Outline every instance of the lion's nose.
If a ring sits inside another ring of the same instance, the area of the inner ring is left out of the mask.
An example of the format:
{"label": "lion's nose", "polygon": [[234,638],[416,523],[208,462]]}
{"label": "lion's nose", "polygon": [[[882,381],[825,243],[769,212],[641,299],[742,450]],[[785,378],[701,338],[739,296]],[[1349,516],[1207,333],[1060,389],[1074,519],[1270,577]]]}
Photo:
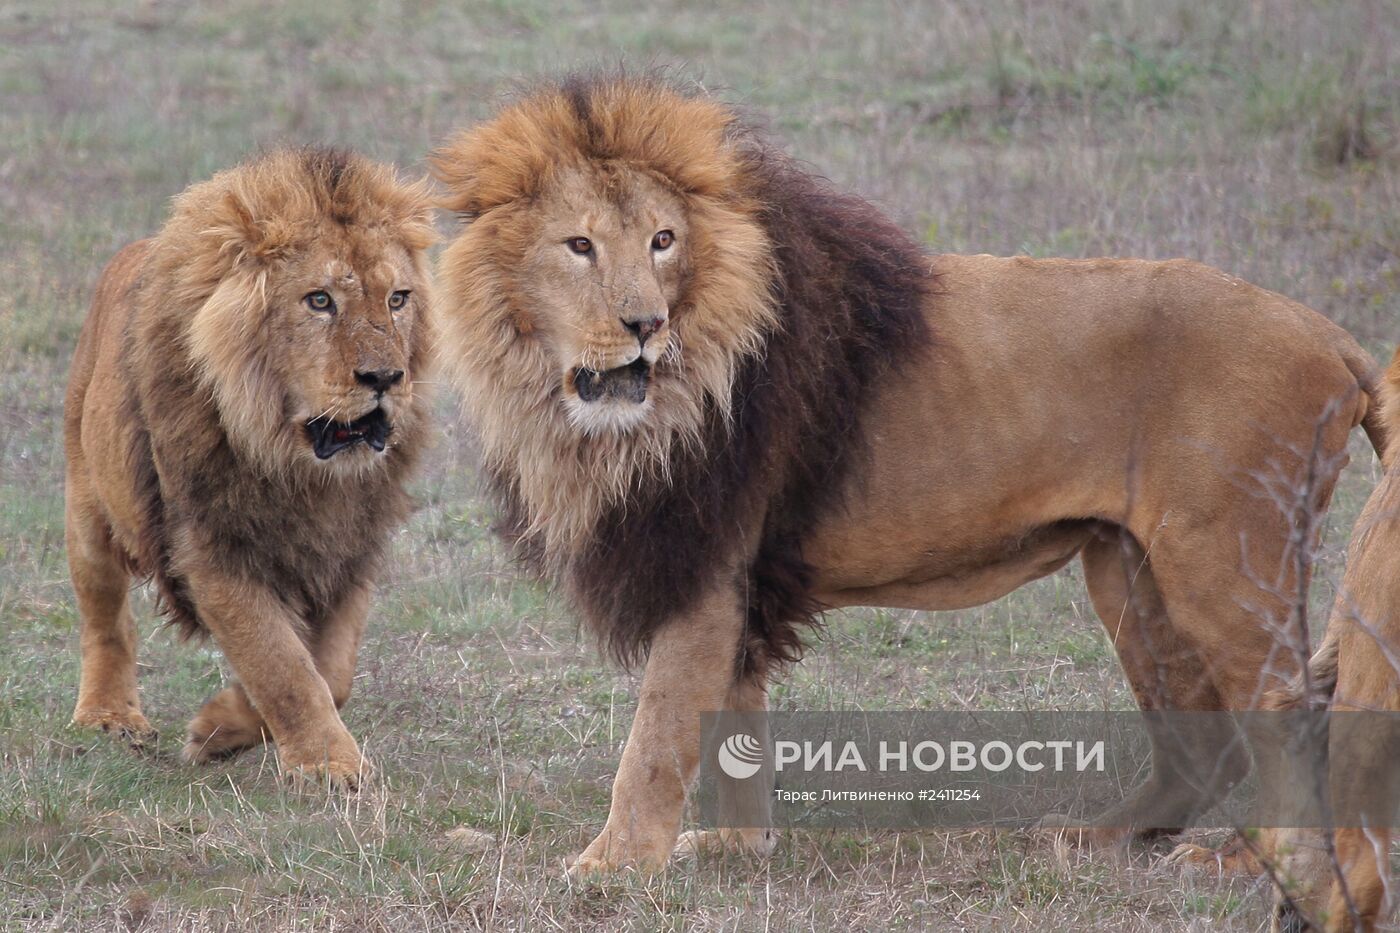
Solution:
{"label": "lion's nose", "polygon": [[382,395],[402,380],[405,373],[401,370],[374,370],[370,371],[355,371],[355,377],[357,382],[372,389],[378,394]]}
{"label": "lion's nose", "polygon": [[640,345],[644,346],[648,339],[658,331],[665,324],[665,319],[660,317],[650,317],[637,320],[620,319],[624,327],[636,335]]}

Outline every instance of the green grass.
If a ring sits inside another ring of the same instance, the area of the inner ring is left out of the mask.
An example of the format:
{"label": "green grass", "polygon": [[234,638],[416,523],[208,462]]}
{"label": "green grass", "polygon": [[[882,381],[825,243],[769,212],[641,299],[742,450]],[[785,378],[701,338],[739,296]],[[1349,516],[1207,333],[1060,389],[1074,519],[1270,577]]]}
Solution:
{"label": "green grass", "polygon": [[[570,887],[560,868],[603,823],[611,778],[632,713],[636,679],[605,664],[561,604],[514,572],[477,497],[472,446],[447,396],[438,403],[446,431],[416,489],[423,506],[398,538],[345,718],[379,768],[376,784],[353,799],[293,794],[279,784],[270,752],[200,769],[179,763],[183,723],[226,677],[216,650],[177,644],[140,598],[143,703],[165,739],[143,759],[67,725],[77,686],[76,616],[63,558],[61,408],[68,359],[99,268],[122,243],[151,233],[183,186],[272,143],[344,143],[421,173],[423,155],[451,130],[483,115],[518,81],[582,64],[673,65],[744,104],[801,158],[878,202],[936,249],[1038,255],[1194,256],[1310,304],[1387,353],[1400,334],[1400,20],[1394,0],[1205,4],[1193,1],[1020,2],[623,4],[614,0],[532,0],[186,4],[19,0],[0,9],[0,380],[0,770],[0,929],[891,929],[1259,929],[1266,905],[1259,888],[1158,867],[1159,848],[1085,860],[1032,834],[820,832],[790,837],[769,862],[705,861],[652,881]],[[818,646],[773,692],[779,709],[1079,709],[1132,704],[1075,568],[984,607],[935,615],[884,611],[833,614]],[[1360,440],[1335,504],[1312,606],[1324,616],[1350,525],[1376,474]],[[1341,158],[1334,142],[1361,114],[1370,150]],[[444,834],[462,825],[490,834],[483,850],[461,850]]]}

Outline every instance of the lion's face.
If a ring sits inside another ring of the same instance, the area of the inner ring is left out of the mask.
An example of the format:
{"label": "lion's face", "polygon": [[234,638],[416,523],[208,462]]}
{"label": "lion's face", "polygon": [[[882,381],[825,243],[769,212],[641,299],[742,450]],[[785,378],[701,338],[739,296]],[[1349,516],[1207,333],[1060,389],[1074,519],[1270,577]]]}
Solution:
{"label": "lion's face", "polygon": [[778,324],[775,257],[762,201],[750,176],[759,158],[734,132],[734,115],[715,103],[615,82],[583,95],[548,89],[504,110],[497,118],[460,134],[431,157],[434,172],[449,193],[441,203],[467,220],[438,262],[441,357],[455,377],[477,434],[486,469],[521,502],[521,530],[556,555],[589,538],[601,510],[665,475],[678,445],[697,445],[708,426],[731,419],[736,373],[761,353]]}
{"label": "lion's face", "polygon": [[689,264],[690,241],[686,214],[681,200],[658,181],[642,173],[607,164],[577,169],[561,176],[539,200],[523,252],[520,280],[541,342],[552,359],[570,419],[586,433],[628,429],[644,418],[653,402],[653,381],[660,377],[656,367],[672,346],[671,314],[682,291]]}
{"label": "lion's face", "polygon": [[285,427],[316,460],[347,464],[371,460],[383,454],[391,440],[395,422],[412,397],[411,349],[424,292],[406,250],[395,244],[354,243],[351,236],[323,236],[307,254],[281,264],[268,295],[268,325],[273,336],[268,349],[285,390]]}
{"label": "lion's face", "polygon": [[[222,426],[235,445],[272,467],[291,460],[322,473],[349,475],[381,466],[400,439],[411,436],[421,407],[414,399],[415,371],[428,356],[430,303],[425,251],[432,238],[430,206],[425,187],[398,184],[389,168],[334,152],[308,150],[279,153],[189,190],[161,237],[161,268],[152,281],[169,283],[170,295],[152,295],[154,329],[172,325],[186,333],[184,342],[199,377],[212,396]],[[197,305],[192,314],[184,312],[186,296]]]}

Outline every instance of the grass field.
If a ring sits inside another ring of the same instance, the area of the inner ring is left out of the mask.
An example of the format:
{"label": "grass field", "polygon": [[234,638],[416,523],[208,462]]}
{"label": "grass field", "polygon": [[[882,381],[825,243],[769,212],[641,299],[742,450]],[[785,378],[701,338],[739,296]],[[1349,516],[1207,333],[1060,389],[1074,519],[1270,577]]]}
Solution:
{"label": "grass field", "polygon": [[[148,759],[67,726],[77,686],[76,615],[62,548],[61,400],[68,360],[97,272],[117,247],[158,227],[171,194],[271,142],[343,143],[421,173],[423,154],[450,130],[483,115],[515,79],[593,63],[673,64],[746,105],[805,161],[881,203],[936,250],[1076,256],[1195,257],[1311,304],[1386,354],[1400,337],[1400,9],[1396,0],[1163,0],[784,4],[733,0],[624,6],[611,0],[225,2],[12,0],[0,6],[0,281],[0,544],[0,929],[826,929],[1258,929],[1267,921],[1262,887],[1159,867],[1160,847],[1084,860],[1029,834],[824,832],[790,837],[767,863],[732,859],[679,867],[660,881],[571,888],[560,868],[603,823],[611,775],[632,714],[635,681],[603,664],[559,602],[515,574],[475,493],[472,446],[445,391],[439,402],[446,429],[416,490],[422,506],[396,543],[345,720],[381,770],[377,785],[351,799],[297,795],[281,787],[270,751],[207,769],[177,759],[183,723],[228,674],[216,650],[178,645],[141,599],[144,706],[165,737]],[[778,709],[1127,709],[1132,701],[1074,569],[985,607],[954,613],[849,612],[833,616],[822,644],[774,692]],[[1326,607],[1347,531],[1376,474],[1360,439],[1332,513],[1313,606]],[[471,846],[445,836],[462,825],[486,834]]]}

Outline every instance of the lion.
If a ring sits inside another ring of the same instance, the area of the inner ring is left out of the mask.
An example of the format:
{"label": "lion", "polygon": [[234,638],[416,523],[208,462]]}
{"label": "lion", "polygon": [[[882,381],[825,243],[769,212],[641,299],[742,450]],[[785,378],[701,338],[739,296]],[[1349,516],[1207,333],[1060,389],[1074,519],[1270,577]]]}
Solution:
{"label": "lion", "polygon": [[348,698],[376,570],[410,503],[403,485],[416,466],[425,437],[425,394],[415,382],[427,362],[431,338],[426,248],[434,241],[430,182],[400,183],[392,169],[346,151],[308,148],[274,150],[193,186],[175,199],[170,217],[155,236],[122,249],[104,270],[75,350],[65,407],[67,553],[80,616],[81,676],[73,722],[120,735],[137,748],[149,748],[157,735],[142,712],[136,676],[136,631],[127,595],[133,576],[155,581],[163,614],[186,635],[212,635],[237,679],[207,702],[190,723],[183,756],[193,763],[225,758],[272,738],[286,774],[354,788],[368,766],[337,712]]}
{"label": "lion", "polygon": [[[1313,687],[1331,698],[1334,711],[1400,711],[1400,534],[1400,454],[1392,447],[1382,461],[1384,476],[1367,501],[1353,531],[1343,582],[1330,617],[1324,642],[1311,663]],[[1281,930],[1305,929],[1304,916],[1320,919],[1328,933],[1377,929],[1393,905],[1389,867],[1391,828],[1400,799],[1395,779],[1398,749],[1391,731],[1385,740],[1352,742],[1333,740],[1333,783],[1342,776],[1341,790],[1375,796],[1368,803],[1382,810],[1363,827],[1349,826],[1337,830],[1334,845],[1342,877],[1334,876],[1333,861],[1323,846],[1285,832],[1274,845],[1274,854],[1281,861],[1280,877],[1301,883],[1297,892],[1280,898],[1277,922]],[[1382,385],[1382,421],[1390,438],[1400,437],[1400,353],[1396,353]]]}
{"label": "lion", "polygon": [[[980,605],[1081,558],[1090,595],[1144,709],[1250,709],[1258,693],[1297,671],[1298,659],[1275,656],[1270,620],[1285,618],[1294,515],[1267,494],[1280,483],[1310,477],[1302,507],[1327,506],[1350,430],[1360,423],[1381,443],[1369,378],[1375,363],[1346,332],[1310,309],[1196,262],[932,255],[866,201],[839,191],[793,161],[717,99],[646,76],[585,75],[538,87],[446,142],[429,162],[464,224],[438,262],[443,359],[454,367],[504,534],[568,599],[614,658],[646,665],[605,826],[572,864],[574,873],[661,869],[675,852],[709,849],[772,850],[767,791],[720,784],[720,807],[758,807],[757,819],[679,838],[685,801],[702,753],[702,712],[765,710],[769,679],[797,660],[823,611],[859,605],[935,611]],[[1159,763],[1137,800],[1198,805]],[[1221,772],[1232,782],[1246,763],[1232,760]]]}
{"label": "lion", "polygon": [[[1400,456],[1393,444],[1382,459],[1383,477],[1363,508],[1353,530],[1343,582],[1334,602],[1322,644],[1309,662],[1309,673],[1266,699],[1266,707],[1282,710],[1329,707],[1333,712],[1328,745],[1316,759],[1296,751],[1285,759],[1284,779],[1312,789],[1330,785],[1336,834],[1329,840],[1321,829],[1262,829],[1255,845],[1237,850],[1218,862],[1224,871],[1242,874],[1268,873],[1276,885],[1273,929],[1295,933],[1316,929],[1339,933],[1376,930],[1393,906],[1389,865],[1392,827],[1400,802],[1395,763],[1399,754],[1393,716],[1347,721],[1348,712],[1400,712]],[[1397,352],[1381,385],[1381,421],[1389,438],[1400,436],[1400,356]],[[1179,861],[1208,862],[1206,850],[1184,844],[1172,854]],[[1311,768],[1328,761],[1329,783],[1318,784]]]}

